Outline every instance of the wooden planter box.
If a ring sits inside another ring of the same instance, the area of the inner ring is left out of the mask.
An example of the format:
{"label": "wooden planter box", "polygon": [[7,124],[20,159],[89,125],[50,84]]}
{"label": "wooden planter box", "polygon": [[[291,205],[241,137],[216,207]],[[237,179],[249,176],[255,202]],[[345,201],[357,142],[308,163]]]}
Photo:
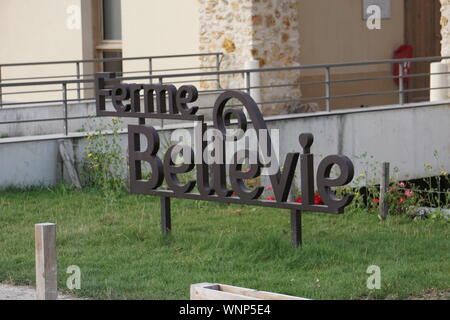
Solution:
{"label": "wooden planter box", "polygon": [[197,284],[192,284],[190,288],[190,299],[193,300],[309,300],[304,298],[280,294],[244,288],[221,284],[205,283],[201,283]]}

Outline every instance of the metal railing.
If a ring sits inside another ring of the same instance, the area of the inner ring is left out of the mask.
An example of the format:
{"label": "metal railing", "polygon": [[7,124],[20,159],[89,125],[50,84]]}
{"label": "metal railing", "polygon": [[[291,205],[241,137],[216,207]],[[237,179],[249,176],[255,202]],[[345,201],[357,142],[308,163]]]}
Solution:
{"label": "metal railing", "polygon": [[[151,76],[155,73],[165,73],[177,71],[179,72],[191,70],[199,70],[210,69],[216,71],[220,71],[220,65],[224,54],[220,52],[214,52],[212,53],[203,53],[153,56],[133,57],[129,57],[125,58],[119,57],[95,59],[71,60],[36,62],[0,64],[0,108],[8,104],[3,102],[4,95],[57,92],[57,90],[40,90],[34,91],[16,92],[4,94],[2,91],[3,84],[10,83],[16,83],[20,87],[20,81],[28,82],[33,79],[36,85],[51,81],[76,81],[76,88],[70,91],[76,91],[76,98],[81,100],[81,94],[84,89],[80,87],[83,80],[90,79],[93,81],[95,73],[82,73],[81,69],[87,65],[92,63],[91,70],[101,70],[100,64],[109,62],[140,61],[146,61],[148,67],[144,70],[124,71],[121,72],[122,75],[133,74],[145,74]],[[62,75],[61,74],[53,75],[29,77],[20,77],[6,78],[1,76],[8,69],[15,68],[19,68],[23,71],[30,67],[49,66],[58,66],[60,65],[68,65],[73,67],[75,73]],[[180,60],[184,58],[199,58],[202,57],[213,57],[215,61],[214,65],[208,66],[190,66],[174,68],[154,68],[154,62],[164,60]]]}
{"label": "metal railing", "polygon": [[[152,83],[171,83],[175,84],[198,83],[207,88],[199,91],[204,94],[218,94],[226,90],[244,90],[250,93],[255,90],[262,90],[272,88],[302,88],[308,86],[323,86],[324,95],[320,96],[306,97],[295,96],[271,97],[257,102],[260,106],[269,105],[300,103],[318,101],[324,104],[324,111],[333,111],[333,102],[342,99],[353,99],[358,101],[364,97],[387,95],[397,97],[396,104],[404,105],[407,101],[406,95],[415,92],[428,92],[435,90],[449,89],[449,86],[432,88],[428,87],[407,89],[405,80],[423,77],[429,77],[433,75],[449,74],[450,72],[405,74],[404,67],[415,63],[427,63],[450,59],[450,57],[434,57],[356,62],[333,64],[307,65],[303,66],[234,70],[220,70],[221,55],[217,53],[204,55],[216,55],[217,61],[216,70],[210,71],[154,74],[155,70],[146,75],[130,75],[125,72],[116,79],[123,82],[137,81],[144,81]],[[87,119],[94,115],[76,116],[70,116],[68,110],[69,103],[92,101],[92,98],[81,98],[78,92],[93,89],[93,79],[77,76],[77,79],[52,80],[0,83],[0,89],[24,87],[29,88],[47,86],[58,86],[50,90],[38,90],[28,89],[24,91],[16,91],[12,94],[25,94],[42,93],[47,91],[60,92],[60,98],[49,100],[43,100],[20,102],[11,102],[3,103],[3,106],[8,106],[38,104],[49,104],[54,103],[63,105],[63,117],[7,121],[0,121],[0,125],[32,122],[53,121],[63,121],[65,135],[69,132],[68,125],[70,120]],[[333,78],[335,69],[344,68],[364,67],[380,65],[393,65],[399,64],[399,75],[390,74],[373,77],[368,76],[345,79]],[[377,91],[369,91],[339,94],[333,94],[333,85],[375,81],[394,81],[398,80],[398,87],[391,90]],[[300,75],[307,70],[318,70],[323,72],[323,80],[273,83],[271,73],[296,72]],[[267,84],[253,86],[250,79],[255,73],[265,77]],[[78,94],[70,99],[69,94],[74,91]],[[210,109],[214,106],[200,106],[204,109]],[[81,87],[90,83],[92,87]],[[57,63],[78,63],[76,61]],[[131,59],[145,59],[143,58],[127,58]]]}

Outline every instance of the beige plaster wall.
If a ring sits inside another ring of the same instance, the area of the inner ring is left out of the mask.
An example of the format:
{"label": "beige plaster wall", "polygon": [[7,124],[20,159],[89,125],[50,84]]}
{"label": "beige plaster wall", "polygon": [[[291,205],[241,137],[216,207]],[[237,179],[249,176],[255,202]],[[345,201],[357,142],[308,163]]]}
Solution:
{"label": "beige plaster wall", "polygon": [[[374,60],[392,59],[393,52],[404,43],[404,0],[391,0],[391,18],[381,20],[381,30],[370,30],[363,19],[363,1],[347,0],[313,0],[299,0],[299,6],[300,57],[302,65],[337,63]],[[374,91],[386,91],[397,90],[395,83],[390,79],[376,81],[352,82],[332,85],[332,95],[343,95]],[[357,67],[332,68],[332,79],[347,79],[390,76],[392,72],[392,65],[380,65]],[[336,108],[358,107],[362,105],[375,105],[392,104],[398,102],[398,95],[388,94],[385,95],[338,99],[332,100],[332,105]],[[302,90],[304,98],[321,97],[325,95],[324,85],[302,86]],[[324,81],[324,71],[317,69],[312,70],[303,70],[301,77],[302,82]],[[323,108],[325,103],[320,100],[319,105]]]}
{"label": "beige plaster wall", "polygon": [[[313,0],[299,0],[299,26],[301,51],[300,55],[302,64],[338,63],[356,61],[391,59],[394,50],[404,42],[404,0],[391,0],[391,19],[381,19],[381,30],[369,30],[366,25],[366,21],[362,17],[362,0]],[[378,72],[380,67],[374,67]],[[355,72],[353,69],[348,71]]]}
{"label": "beige plaster wall", "polygon": [[[0,48],[0,64],[27,62],[36,62],[57,60],[82,59],[82,33],[81,28],[68,28],[68,21],[71,15],[67,11],[70,6],[80,6],[80,0],[1,0],[0,5],[0,37],[2,41]],[[51,66],[9,67],[2,67],[2,79],[60,75],[73,75],[77,72],[75,65],[53,65]],[[3,101],[20,101],[27,98],[26,94],[19,97],[15,95],[3,95]],[[33,94],[33,99],[45,99],[49,97],[56,97],[54,93]],[[30,88],[20,88],[3,89],[3,94],[14,91],[24,91]],[[59,89],[59,87],[51,86],[39,88],[45,90]],[[38,90],[37,86],[33,90]],[[61,96],[58,92],[57,97]]]}
{"label": "beige plaster wall", "polygon": [[[122,0],[122,33],[123,57],[130,57],[187,54],[198,53],[199,41],[199,8],[197,0]],[[199,57],[193,58],[159,59],[152,62],[155,70],[179,68],[196,67],[200,65]],[[124,71],[147,71],[149,67],[148,61],[130,61],[124,63]],[[195,72],[199,70],[191,70]],[[181,71],[173,71],[178,73]]]}

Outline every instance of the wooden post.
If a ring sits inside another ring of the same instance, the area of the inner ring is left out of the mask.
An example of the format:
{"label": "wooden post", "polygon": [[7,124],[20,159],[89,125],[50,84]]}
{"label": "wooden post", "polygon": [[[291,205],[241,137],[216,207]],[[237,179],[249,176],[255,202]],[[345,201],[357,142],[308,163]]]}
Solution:
{"label": "wooden post", "polygon": [[389,181],[389,163],[385,162],[386,163],[382,163],[381,171],[380,192],[380,199],[379,206],[380,214],[379,212],[380,219],[384,220],[387,218],[388,212],[388,202],[386,197],[387,191],[388,193]]}
{"label": "wooden post", "polygon": [[161,223],[162,233],[165,235],[169,235],[171,232],[171,212],[170,201],[170,197],[167,197],[161,196],[160,201],[161,219]]}
{"label": "wooden post", "polygon": [[301,247],[302,243],[302,228],[301,211],[299,210],[291,210],[291,233],[292,243],[295,248]]}
{"label": "wooden post", "polygon": [[[81,189],[81,185],[79,177],[75,167],[75,163],[73,151],[73,143],[69,140],[59,140],[59,150],[63,163],[65,169],[71,182],[77,189]],[[64,180],[64,172],[62,177]]]}
{"label": "wooden post", "polygon": [[193,300],[309,300],[305,298],[263,291],[215,283],[198,283],[190,285],[190,299]]}
{"label": "wooden post", "polygon": [[52,223],[35,224],[35,245],[36,267],[36,300],[57,300],[57,272],[56,249],[56,224]]}

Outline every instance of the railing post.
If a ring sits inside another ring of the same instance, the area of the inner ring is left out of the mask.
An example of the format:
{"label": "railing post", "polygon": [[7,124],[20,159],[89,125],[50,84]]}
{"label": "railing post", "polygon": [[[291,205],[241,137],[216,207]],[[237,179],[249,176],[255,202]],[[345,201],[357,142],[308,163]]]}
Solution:
{"label": "railing post", "polygon": [[[2,87],[0,86],[0,108],[4,107],[3,106],[2,93]],[[2,84],[2,68],[0,64],[0,85]]]}
{"label": "railing post", "polygon": [[325,69],[325,79],[326,85],[325,89],[326,105],[326,111],[329,112],[331,111],[331,70],[329,66],[328,65]]}
{"label": "railing post", "polygon": [[78,82],[77,83],[77,99],[80,100],[81,100],[81,87],[80,82],[79,82],[81,78],[80,71],[80,62],[76,62],[76,74]]}
{"label": "railing post", "polygon": [[[160,77],[158,79],[160,85],[164,84],[163,83],[163,79],[164,78]],[[161,128],[165,127],[164,126],[164,120],[165,119],[161,118]]]}
{"label": "railing post", "polygon": [[251,88],[250,72],[246,71],[245,74],[246,85],[244,86],[246,86],[246,90],[248,94],[250,94]]}
{"label": "railing post", "polygon": [[[216,55],[216,71],[219,72],[220,70],[220,55],[218,52]],[[220,75],[221,74],[217,73],[217,89],[221,89],[220,82]]]}
{"label": "railing post", "polygon": [[[153,74],[153,63],[152,58],[150,58],[148,59],[149,67],[149,75],[151,78]],[[153,81],[153,80],[154,79],[150,78],[150,83],[154,82]]]}
{"label": "railing post", "polygon": [[[245,79],[245,86],[246,90],[249,95],[251,94],[251,85],[250,76],[250,72],[247,71],[242,73]],[[243,110],[246,117],[248,118],[248,115],[247,110],[245,107],[244,110]]]}
{"label": "railing post", "polygon": [[[247,76],[247,84],[248,92],[258,105],[262,100],[261,97],[261,73],[259,72],[250,72]],[[245,69],[259,69],[260,65],[259,61],[257,60],[250,60],[245,63]]]}
{"label": "railing post", "polygon": [[390,166],[388,162],[384,162],[383,164],[382,162],[381,173],[380,189],[379,206],[379,211],[380,219],[385,220],[388,214],[388,202],[386,196],[388,191],[389,185],[389,166]]}
{"label": "railing post", "polygon": [[399,104],[402,105],[404,104],[404,84],[403,80],[404,76],[404,63],[402,62],[403,63],[399,63]]}
{"label": "railing post", "polygon": [[64,82],[62,85],[63,87],[63,98],[64,116],[64,130],[66,137],[68,134],[68,110],[67,91],[67,83]]}

